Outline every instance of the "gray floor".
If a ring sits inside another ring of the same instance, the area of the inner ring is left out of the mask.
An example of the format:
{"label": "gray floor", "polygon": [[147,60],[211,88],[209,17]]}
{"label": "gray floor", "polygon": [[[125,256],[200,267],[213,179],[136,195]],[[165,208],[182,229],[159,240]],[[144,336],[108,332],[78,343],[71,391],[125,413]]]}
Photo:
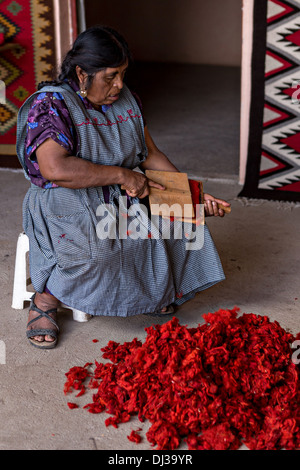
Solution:
{"label": "gray floor", "polygon": [[[66,311],[59,316],[61,331],[60,342],[54,351],[41,351],[30,346],[25,337],[27,310],[13,310],[11,306],[15,253],[17,238],[21,230],[21,204],[28,186],[21,173],[2,170],[0,174],[1,217],[0,248],[0,282],[2,306],[1,310],[0,339],[6,350],[5,360],[0,366],[0,449],[51,450],[59,449],[110,450],[126,449],[135,451],[151,448],[145,437],[140,445],[129,442],[126,437],[131,430],[141,426],[144,437],[149,423],[142,424],[135,419],[116,428],[104,426],[107,414],[93,415],[82,408],[91,398],[91,394],[76,399],[72,396],[64,396],[63,389],[66,372],[73,366],[101,360],[100,348],[106,345],[109,339],[122,343],[134,338],[145,339],[145,327],[167,320],[140,315],[128,319],[97,317],[86,323],[73,322],[70,312]],[[191,125],[184,127],[185,119],[176,120],[175,115],[189,116],[188,103],[182,114],[176,103],[169,115],[165,107],[160,118],[157,110],[160,106],[160,100],[148,99],[145,106],[154,110],[157,117],[151,126],[157,142],[178,160],[182,170],[186,169],[203,180],[205,191],[226,199],[232,203],[232,213],[223,219],[211,218],[207,221],[220,255],[227,279],[220,284],[200,294],[196,298],[180,307],[176,314],[182,324],[196,326],[203,321],[202,314],[224,308],[240,307],[240,311],[266,315],[294,333],[300,332],[299,305],[299,233],[300,229],[299,204],[294,204],[265,201],[247,201],[236,198],[240,190],[237,179],[238,106],[238,90],[236,88],[234,112],[227,114],[219,100],[209,120],[210,124],[205,125],[205,116],[201,114],[202,127],[193,114],[194,130]],[[226,178],[217,178],[221,163],[214,156],[220,156],[222,148],[231,162],[221,167]],[[75,401],[81,406],[73,411],[68,408],[67,401]],[[230,79],[228,90],[224,96],[230,96],[234,88]],[[203,125],[210,139],[203,139]],[[179,91],[169,90],[170,96],[178,95]],[[214,136],[214,127],[220,130],[219,137]],[[210,142],[199,151],[202,142]],[[182,104],[189,102],[181,96]],[[236,124],[227,126],[229,120]],[[98,339],[99,343],[92,343],[94,338]],[[196,79],[187,74],[192,82]],[[182,143],[188,132],[189,138]],[[191,142],[195,138],[198,144]]]}

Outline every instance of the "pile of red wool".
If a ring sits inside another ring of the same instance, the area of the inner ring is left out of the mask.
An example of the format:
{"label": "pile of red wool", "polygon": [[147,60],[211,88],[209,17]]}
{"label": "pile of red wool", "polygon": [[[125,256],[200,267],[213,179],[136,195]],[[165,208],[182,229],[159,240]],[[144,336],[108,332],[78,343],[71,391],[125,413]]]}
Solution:
{"label": "pile of red wool", "polygon": [[[132,415],[137,415],[141,422],[148,420],[151,424],[146,436],[149,442],[159,450],[176,450],[182,441],[186,442],[189,450],[210,449],[216,450],[237,449],[244,443],[249,449],[262,449],[267,450],[300,448],[300,367],[295,344],[299,344],[300,334],[295,337],[286,331],[276,322],[271,322],[268,317],[251,314],[238,315],[238,308],[231,310],[222,310],[204,315],[205,323],[195,328],[189,328],[180,325],[178,319],[174,318],[166,323],[146,328],[147,337],[143,343],[135,339],[122,345],[111,340],[103,350],[103,358],[112,361],[104,363],[95,361],[94,371],[90,372],[91,362],[82,367],[74,367],[66,374],[65,393],[77,390],[77,396],[84,394],[87,380],[89,388],[96,389],[92,402],[84,406],[91,413],[107,412],[112,415],[104,422],[107,426],[129,421]],[[140,441],[139,434],[135,430],[128,438],[136,443]],[[69,402],[70,408],[79,406]]]}

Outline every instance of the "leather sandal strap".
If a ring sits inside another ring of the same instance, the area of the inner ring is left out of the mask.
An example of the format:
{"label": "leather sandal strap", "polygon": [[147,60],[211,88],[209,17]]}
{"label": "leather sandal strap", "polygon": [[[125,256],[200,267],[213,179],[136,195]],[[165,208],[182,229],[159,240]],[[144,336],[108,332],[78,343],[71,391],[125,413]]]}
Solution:
{"label": "leather sandal strap", "polygon": [[43,311],[37,307],[33,302],[30,307],[30,310],[33,310],[41,314],[42,315],[46,314],[47,315],[52,313],[56,313],[57,312],[57,308],[50,309],[46,311]]}
{"label": "leather sandal strap", "polygon": [[43,336],[48,335],[54,337],[56,340],[58,336],[58,335],[56,330],[48,329],[29,329],[31,330],[27,330],[26,333],[27,338],[31,338],[37,336]]}
{"label": "leather sandal strap", "polygon": [[[50,317],[47,313],[43,312],[44,313],[40,315],[33,319],[28,322],[27,327],[31,325],[33,323],[39,320],[44,317],[45,318],[47,318],[57,329],[58,332],[59,330],[59,329],[58,325],[54,319]],[[33,310],[32,308],[31,310]]]}
{"label": "leather sandal strap", "polygon": [[31,310],[35,311],[40,314],[40,315],[33,319],[28,322],[27,327],[31,325],[33,323],[44,317],[45,318],[46,318],[54,325],[58,332],[59,330],[59,328],[57,323],[56,322],[49,314],[58,312],[56,308],[50,309],[46,311],[43,311],[37,307],[34,301],[35,293],[31,300],[31,304],[29,308],[29,312]]}

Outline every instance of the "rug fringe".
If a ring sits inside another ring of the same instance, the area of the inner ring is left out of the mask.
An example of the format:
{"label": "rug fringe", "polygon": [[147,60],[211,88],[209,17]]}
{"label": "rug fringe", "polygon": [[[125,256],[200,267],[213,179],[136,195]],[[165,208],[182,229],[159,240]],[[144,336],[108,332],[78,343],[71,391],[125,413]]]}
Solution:
{"label": "rug fringe", "polygon": [[241,197],[237,197],[233,199],[239,202],[244,206],[258,206],[266,204],[270,204],[275,205],[275,208],[279,210],[291,210],[295,209],[300,208],[300,202],[294,201],[284,201],[264,199],[260,199]]}

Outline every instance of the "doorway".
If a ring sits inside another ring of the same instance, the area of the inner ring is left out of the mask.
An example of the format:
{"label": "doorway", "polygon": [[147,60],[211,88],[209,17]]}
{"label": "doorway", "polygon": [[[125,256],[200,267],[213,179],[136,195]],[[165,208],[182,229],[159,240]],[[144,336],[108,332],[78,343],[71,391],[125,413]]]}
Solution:
{"label": "doorway", "polygon": [[148,3],[137,0],[117,0],[113,2],[85,0],[85,11],[86,27],[98,24],[105,24],[115,28],[122,33],[128,42],[135,61],[127,77],[128,86],[139,94],[150,133],[158,146],[180,170],[201,178],[210,177],[238,179],[240,167],[241,42],[242,32],[242,0],[212,0],[208,2],[201,0],[190,0],[186,3],[179,0],[152,0]]}

